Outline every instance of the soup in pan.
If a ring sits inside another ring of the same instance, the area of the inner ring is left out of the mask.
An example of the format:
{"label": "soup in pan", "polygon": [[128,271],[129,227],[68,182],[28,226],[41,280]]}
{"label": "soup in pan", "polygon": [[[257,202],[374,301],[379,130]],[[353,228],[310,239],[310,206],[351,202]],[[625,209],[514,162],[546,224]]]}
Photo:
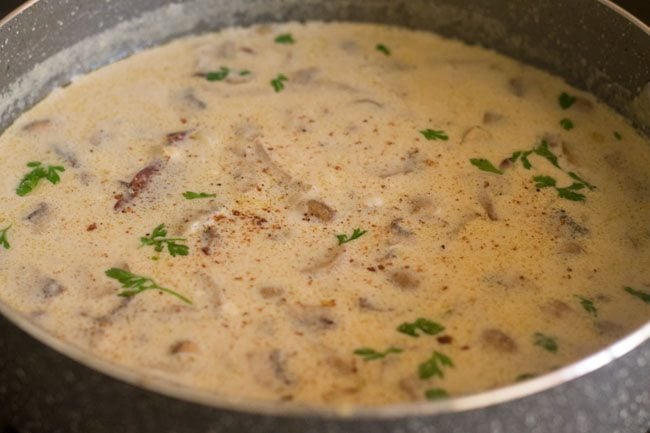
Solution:
{"label": "soup in pan", "polygon": [[421,32],[369,24],[291,24],[235,29],[173,41],[73,80],[18,119],[1,137],[0,299],[58,338],[140,374],[234,398],[289,401],[316,406],[374,405],[460,396],[510,384],[554,370],[606,346],[645,323],[650,316],[650,150],[647,140],[608,107],[548,74],[486,50]]}

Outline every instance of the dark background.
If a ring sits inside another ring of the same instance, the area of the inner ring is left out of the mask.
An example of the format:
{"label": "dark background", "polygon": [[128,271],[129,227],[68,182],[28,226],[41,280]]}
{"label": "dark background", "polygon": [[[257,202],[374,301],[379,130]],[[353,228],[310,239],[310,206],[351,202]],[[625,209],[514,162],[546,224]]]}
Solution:
{"label": "dark background", "polygon": [[[617,3],[650,25],[650,1],[646,0],[613,0]],[[24,0],[0,0],[0,17],[4,16],[24,2]],[[566,0],[569,4],[571,0]]]}

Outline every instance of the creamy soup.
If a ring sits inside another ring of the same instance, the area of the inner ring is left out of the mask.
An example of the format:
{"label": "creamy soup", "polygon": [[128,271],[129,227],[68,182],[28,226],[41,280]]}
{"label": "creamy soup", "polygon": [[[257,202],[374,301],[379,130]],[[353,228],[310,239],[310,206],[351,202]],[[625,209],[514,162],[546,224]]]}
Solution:
{"label": "creamy soup", "polygon": [[1,136],[0,299],[58,338],[140,374],[230,397],[320,405],[371,405],[452,397],[504,386],[549,372],[600,349],[645,323],[650,316],[650,152],[648,141],[609,108],[555,77],[489,51],[426,33],[376,25],[296,23],[239,29],[177,40],[101,69],[56,91],[19,119]]}

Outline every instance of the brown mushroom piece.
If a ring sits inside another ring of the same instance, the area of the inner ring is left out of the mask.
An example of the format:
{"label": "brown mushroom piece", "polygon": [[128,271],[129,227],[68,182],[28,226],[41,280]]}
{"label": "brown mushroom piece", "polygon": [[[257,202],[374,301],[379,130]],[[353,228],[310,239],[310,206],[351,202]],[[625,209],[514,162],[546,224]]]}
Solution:
{"label": "brown mushroom piece", "polygon": [[486,129],[479,126],[472,126],[463,133],[460,144],[481,143],[489,140],[492,138],[492,134]]}
{"label": "brown mushroom piece", "polygon": [[49,205],[44,202],[40,202],[34,210],[29,213],[25,218],[29,222],[37,225],[41,223],[48,217],[49,213]]}
{"label": "brown mushroom piece", "polygon": [[58,296],[63,293],[66,289],[61,285],[61,283],[53,279],[49,278],[41,288],[41,293],[43,297],[47,299],[52,298]]}
{"label": "brown mushroom piece", "polygon": [[47,129],[51,125],[52,121],[49,119],[39,119],[28,123],[22,127],[22,130],[28,132],[39,132]]}
{"label": "brown mushroom piece", "polygon": [[321,201],[315,200],[308,200],[306,204],[307,206],[308,215],[312,216],[318,219],[323,222],[329,222],[333,220],[335,213],[333,209]]}
{"label": "brown mushroom piece", "polygon": [[199,353],[200,351],[199,346],[194,342],[190,340],[182,340],[175,343],[170,346],[169,353],[173,355],[185,353]]}
{"label": "brown mushroom piece", "polygon": [[510,92],[514,95],[518,97],[523,97],[527,90],[522,78],[518,77],[514,77],[509,80],[507,84]]}
{"label": "brown mushroom piece", "polygon": [[558,319],[562,318],[566,315],[574,312],[574,310],[566,303],[557,299],[553,299],[546,302],[539,307],[542,312],[548,315]]}
{"label": "brown mushroom piece", "polygon": [[482,120],[483,124],[490,124],[495,123],[499,121],[503,118],[503,115],[501,114],[489,111],[486,111],[483,116]]}
{"label": "brown mushroom piece", "polygon": [[478,198],[479,203],[484,210],[486,214],[491,221],[495,221],[499,219],[495,209],[493,201],[491,197],[485,192],[480,192]]}
{"label": "brown mushroom piece", "polygon": [[407,271],[394,271],[389,276],[389,281],[398,287],[402,289],[410,290],[418,288],[420,284],[420,282],[411,272]]}
{"label": "brown mushroom piece", "polygon": [[127,189],[124,193],[120,195],[113,208],[117,211],[123,211],[127,205],[140,195],[141,192],[147,189],[153,176],[157,174],[162,168],[162,162],[155,162],[140,170],[127,185]]}
{"label": "brown mushroom piece", "polygon": [[402,225],[403,221],[403,218],[397,218],[393,220],[392,220],[389,227],[391,232],[397,236],[406,237],[413,235],[413,232],[407,229]]}
{"label": "brown mushroom piece", "polygon": [[517,345],[513,338],[508,335],[502,331],[495,329],[487,329],[482,332],[480,337],[485,346],[500,352],[509,353],[513,353],[517,351]]}

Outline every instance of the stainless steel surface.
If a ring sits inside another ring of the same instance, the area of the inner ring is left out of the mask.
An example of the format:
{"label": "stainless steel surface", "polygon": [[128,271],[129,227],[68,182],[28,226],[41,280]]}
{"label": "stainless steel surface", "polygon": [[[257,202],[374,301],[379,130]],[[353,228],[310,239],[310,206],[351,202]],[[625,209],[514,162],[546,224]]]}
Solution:
{"label": "stainless steel surface", "polygon": [[[117,380],[88,368],[35,341],[12,323],[0,317],[0,422],[26,432],[228,432],[299,432],[525,432],[616,432],[647,433],[650,424],[650,324],[605,351],[579,363],[532,381],[489,393],[444,402],[361,410],[347,415],[310,411],[295,406],[233,402],[151,381],[144,383],[128,372],[87,358],[82,352],[47,338],[45,334],[0,305],[0,311],[34,336],[74,358],[123,380]],[[564,76],[572,84],[589,89],[623,113],[631,116],[629,101],[650,79],[650,37],[648,30],[613,12],[603,1],[573,0],[571,8],[582,11],[578,17],[568,14],[561,1],[544,0],[533,4],[495,0],[454,1],[450,0],[412,0],[401,2],[386,0],[349,1],[249,0],[187,0],[166,15],[191,16],[187,25],[152,26],[151,31],[121,32],[102,45],[77,42],[119,24],[159,7],[165,0],[71,0],[65,1],[41,0],[0,26],[0,108],[0,131],[23,110],[77,73],[83,73],[138,50],[183,34],[209,30],[232,24],[303,19],[374,21],[432,30],[474,43],[482,44]],[[57,57],[57,53],[76,44],[77,54],[73,61],[50,62],[42,75],[20,87],[15,85],[38,63]],[[639,118],[636,124],[648,132],[650,125]]]}

